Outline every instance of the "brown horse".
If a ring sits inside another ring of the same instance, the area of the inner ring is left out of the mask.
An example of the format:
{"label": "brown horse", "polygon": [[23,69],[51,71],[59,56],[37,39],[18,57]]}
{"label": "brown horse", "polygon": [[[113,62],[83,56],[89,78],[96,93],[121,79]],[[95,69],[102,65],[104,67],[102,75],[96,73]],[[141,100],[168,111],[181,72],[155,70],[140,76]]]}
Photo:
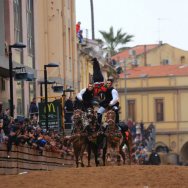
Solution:
{"label": "brown horse", "polygon": [[124,164],[125,162],[125,155],[122,149],[121,144],[123,141],[123,137],[121,133],[118,129],[118,128],[115,123],[116,114],[115,113],[113,110],[109,110],[108,112],[107,110],[106,117],[107,129],[105,130],[105,134],[107,137],[107,161],[113,159],[112,156],[115,156],[117,160],[117,164],[120,165],[121,158],[122,156],[123,162]]}
{"label": "brown horse", "polygon": [[[83,159],[83,155],[85,150],[87,146],[87,137],[85,131],[84,123],[83,122],[83,118],[84,112],[82,110],[78,109],[76,109],[73,114],[73,125],[74,125],[71,138],[70,139],[73,145],[74,152],[76,163],[76,167],[79,167],[79,162],[83,168],[84,166]],[[79,161],[80,158],[80,162]]]}
{"label": "brown horse", "polygon": [[98,129],[96,113],[95,112],[92,108],[88,108],[85,115],[85,118],[87,122],[86,133],[87,131],[88,145],[88,166],[90,167],[91,152],[93,152],[95,160],[95,163],[97,167],[99,163],[97,157],[98,159],[98,154],[97,137],[97,133]]}
{"label": "brown horse", "polygon": [[[127,129],[125,129],[126,125],[123,126],[125,127],[121,127],[119,128],[124,129],[126,130],[121,130],[121,131],[123,138],[120,139],[119,151],[120,155],[121,155],[123,160],[123,164],[125,164],[125,152],[123,150],[124,145],[125,145],[127,146],[127,150],[129,159],[129,163],[131,164],[132,148],[132,136],[130,131],[127,126]],[[106,115],[106,121],[108,124],[110,130],[115,132],[119,134],[119,131],[117,131],[117,126],[115,126],[115,112],[113,110],[109,110]],[[117,141],[119,140],[116,137]],[[111,138],[112,140],[114,139],[112,138]],[[120,138],[120,136],[118,137]]]}
{"label": "brown horse", "polygon": [[[129,164],[131,164],[132,158],[132,144],[133,146],[132,140],[132,136],[130,131],[129,129],[127,130],[123,132],[122,131],[123,139],[123,140],[120,146],[120,153],[121,151],[123,156],[124,155],[126,154],[123,152],[123,148],[125,144],[127,148],[126,152],[127,151],[128,152],[129,162]],[[124,163],[125,165],[125,160]]]}

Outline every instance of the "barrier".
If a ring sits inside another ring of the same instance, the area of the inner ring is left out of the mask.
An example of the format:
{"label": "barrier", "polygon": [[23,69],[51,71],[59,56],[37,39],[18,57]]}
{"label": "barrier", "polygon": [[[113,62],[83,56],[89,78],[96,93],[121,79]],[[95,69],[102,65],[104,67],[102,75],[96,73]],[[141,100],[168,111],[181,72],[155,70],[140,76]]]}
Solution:
{"label": "barrier", "polygon": [[26,146],[17,146],[13,145],[11,153],[10,152],[11,156],[9,159],[7,156],[6,144],[1,143],[0,146],[0,175],[17,174],[32,171],[41,171],[52,170],[56,169],[61,168],[73,167],[74,163],[74,158],[73,160],[72,156],[67,155],[62,158],[60,154],[51,152],[43,151],[43,155],[40,155],[38,150],[32,149]]}
{"label": "barrier", "polygon": [[178,154],[174,153],[168,153],[167,158],[167,164],[177,165],[179,161],[178,156]]}

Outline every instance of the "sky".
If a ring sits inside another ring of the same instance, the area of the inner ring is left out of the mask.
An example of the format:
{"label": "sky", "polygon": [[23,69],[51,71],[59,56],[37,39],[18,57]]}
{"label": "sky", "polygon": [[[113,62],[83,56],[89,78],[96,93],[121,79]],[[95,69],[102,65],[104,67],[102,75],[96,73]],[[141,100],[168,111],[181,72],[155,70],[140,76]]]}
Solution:
{"label": "sky", "polygon": [[[99,31],[108,31],[112,25],[115,31],[121,28],[123,32],[125,32],[128,34],[134,35],[133,41],[127,44],[127,47],[132,47],[141,44],[156,44],[160,41],[167,43],[175,47],[188,51],[188,0],[93,0],[94,8],[95,34],[95,38],[103,39]],[[88,37],[91,38],[91,23],[90,0],[76,0],[76,20],[81,22],[81,30],[82,28],[85,36],[86,36],[86,29],[88,29]]]}

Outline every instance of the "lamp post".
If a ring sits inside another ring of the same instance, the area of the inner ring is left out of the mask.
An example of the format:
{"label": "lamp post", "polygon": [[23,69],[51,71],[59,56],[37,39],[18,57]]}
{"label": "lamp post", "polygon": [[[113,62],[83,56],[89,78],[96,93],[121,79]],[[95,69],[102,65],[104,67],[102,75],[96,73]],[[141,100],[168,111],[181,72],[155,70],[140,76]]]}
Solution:
{"label": "lamp post", "polygon": [[127,86],[126,75],[127,77],[126,68],[126,60],[124,60],[124,76],[125,86],[124,90],[125,100],[125,117],[126,119],[124,120],[128,120],[128,110],[127,97]]}
{"label": "lamp post", "polygon": [[47,67],[58,67],[59,65],[54,63],[50,63],[46,65],[44,65],[44,78],[45,92],[45,110],[46,108],[45,118],[46,130],[48,130],[48,100],[47,85],[48,84],[47,77]]}
{"label": "lamp post", "polygon": [[[41,103],[43,100],[43,85],[46,83],[43,81],[39,81],[40,87],[40,93]],[[50,84],[54,84],[56,82],[54,81],[47,80],[47,85]]]}
{"label": "lamp post", "polygon": [[14,48],[21,49],[26,47],[26,45],[21,43],[16,43],[12,45],[9,45],[9,70],[10,86],[10,114],[13,118],[14,116],[14,111],[13,96],[14,98],[13,91],[13,73],[12,71],[13,67],[12,63],[13,65],[12,60],[12,48]]}

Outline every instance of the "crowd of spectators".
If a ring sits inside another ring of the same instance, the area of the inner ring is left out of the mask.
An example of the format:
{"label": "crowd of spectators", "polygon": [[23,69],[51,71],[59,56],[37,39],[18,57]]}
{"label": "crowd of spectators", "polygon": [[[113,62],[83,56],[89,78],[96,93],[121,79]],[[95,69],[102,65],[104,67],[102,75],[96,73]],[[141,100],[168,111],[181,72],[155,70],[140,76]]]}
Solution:
{"label": "crowd of spectators", "polygon": [[68,147],[64,144],[66,141],[64,137],[59,133],[57,131],[51,130],[46,131],[46,130],[41,128],[38,123],[35,115],[31,119],[27,118],[18,118],[14,119],[9,115],[10,111],[8,107],[5,111],[0,113],[0,143],[4,143],[7,144],[7,158],[11,157],[11,155],[12,145],[15,144],[16,146],[21,145],[26,145],[31,148],[35,149],[42,155],[43,151],[50,151],[54,152],[59,153],[62,155],[69,154],[71,154],[72,151],[68,149]]}
{"label": "crowd of spectators", "polygon": [[155,142],[155,127],[152,122],[151,122],[147,128],[144,127],[144,123],[142,122],[138,123],[136,122],[132,122],[130,119],[127,123],[128,126],[131,132],[132,137],[133,141],[132,152],[132,160],[137,164],[150,164],[152,163],[151,158],[151,154],[150,153],[154,152]]}

